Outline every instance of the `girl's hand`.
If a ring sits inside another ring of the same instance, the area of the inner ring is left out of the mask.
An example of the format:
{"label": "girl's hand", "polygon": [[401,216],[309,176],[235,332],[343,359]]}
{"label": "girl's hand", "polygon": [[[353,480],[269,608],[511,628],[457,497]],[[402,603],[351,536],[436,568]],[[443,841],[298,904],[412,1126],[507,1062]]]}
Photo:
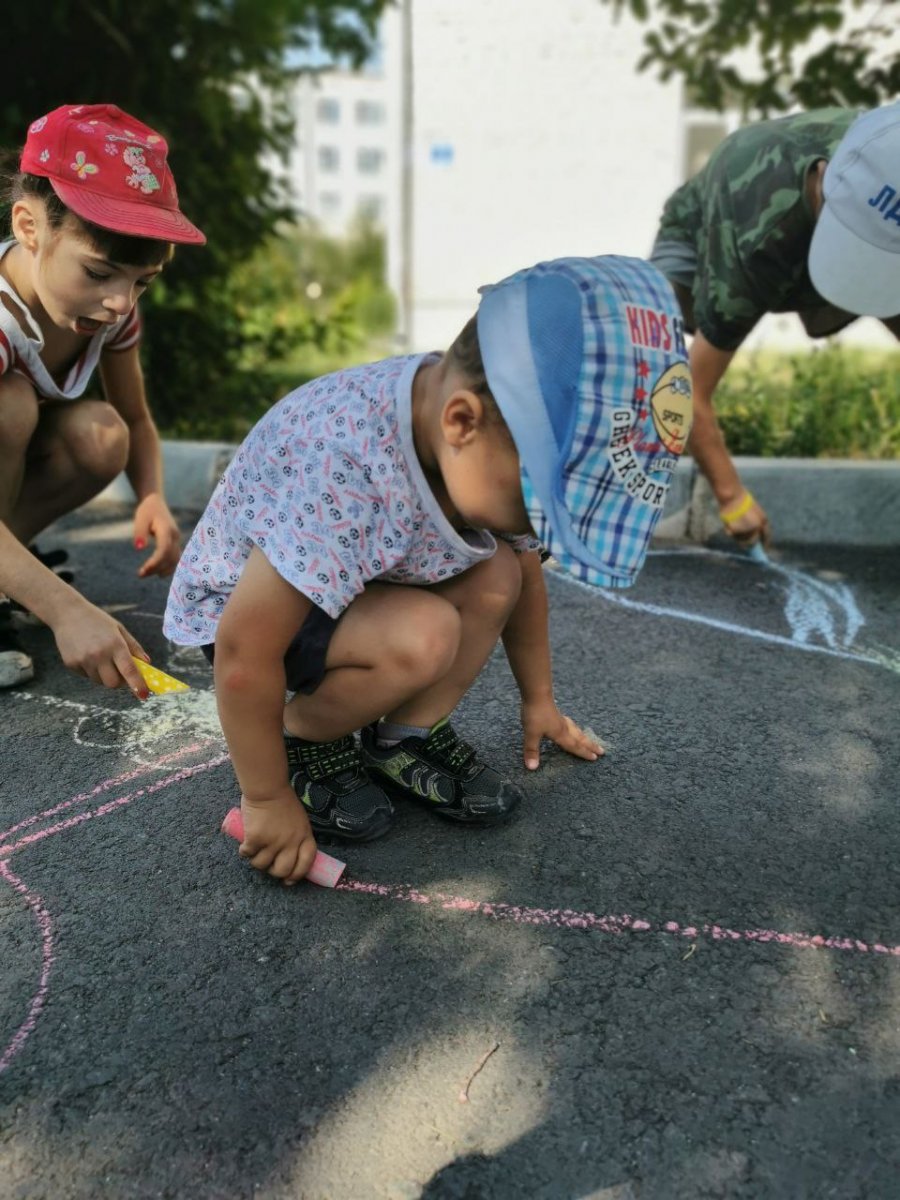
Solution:
{"label": "girl's hand", "polygon": [[111,688],[116,688],[126,684],[137,698],[144,700],[149,695],[147,687],[132,661],[132,654],[148,662],[150,657],[129,631],[111,616],[93,605],[74,592],[72,603],[64,608],[62,614],[51,626],[61,658],[65,666],[95,683]]}
{"label": "girl's hand", "polygon": [[241,808],[245,836],[239,847],[240,856],[247,859],[253,867],[281,880],[288,886],[292,886],[306,875],[315,857],[316,844],[308,818],[302,804],[291,787],[285,784],[284,788],[264,800],[251,801],[242,795]]}
{"label": "girl's hand", "polygon": [[605,753],[604,749],[589,735],[582,730],[569,718],[560,713],[553,699],[536,702],[522,702],[522,720],[524,735],[524,759],[526,767],[531,770],[537,769],[540,761],[540,744],[542,737],[547,738],[572,755],[593,761]]}
{"label": "girl's hand", "polygon": [[134,545],[139,550],[143,550],[152,536],[156,542],[156,548],[150,557],[143,563],[138,572],[140,578],[155,574],[164,577],[171,575],[177,565],[181,551],[181,536],[177,525],[163,497],[157,493],[152,493],[144,498],[137,507],[134,519]]}

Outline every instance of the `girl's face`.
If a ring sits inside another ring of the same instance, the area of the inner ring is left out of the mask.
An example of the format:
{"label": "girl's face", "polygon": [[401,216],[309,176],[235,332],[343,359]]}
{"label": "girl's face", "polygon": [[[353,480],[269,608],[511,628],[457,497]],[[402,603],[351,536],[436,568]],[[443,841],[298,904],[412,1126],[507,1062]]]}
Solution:
{"label": "girl's face", "polygon": [[52,325],[89,337],[104,325],[112,324],[128,313],[140,296],[162,269],[159,265],[137,267],[110,261],[77,231],[78,226],[68,219],[57,229],[51,229],[44,217],[33,249],[31,282],[36,296]]}

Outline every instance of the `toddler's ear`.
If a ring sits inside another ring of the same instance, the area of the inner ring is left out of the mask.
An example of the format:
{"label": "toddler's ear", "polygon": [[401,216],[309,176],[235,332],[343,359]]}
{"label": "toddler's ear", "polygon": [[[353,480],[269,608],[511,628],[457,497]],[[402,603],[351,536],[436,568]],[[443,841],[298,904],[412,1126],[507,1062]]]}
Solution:
{"label": "toddler's ear", "polygon": [[441,419],[442,432],[446,440],[453,446],[462,446],[483,427],[486,415],[484,401],[474,392],[465,388],[457,388],[445,401]]}

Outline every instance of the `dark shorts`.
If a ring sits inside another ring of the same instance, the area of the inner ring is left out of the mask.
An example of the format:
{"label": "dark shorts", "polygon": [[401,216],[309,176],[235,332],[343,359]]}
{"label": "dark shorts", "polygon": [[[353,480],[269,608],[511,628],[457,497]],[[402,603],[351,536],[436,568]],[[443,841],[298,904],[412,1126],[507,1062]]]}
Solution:
{"label": "dark shorts", "polygon": [[[322,681],[326,670],[325,663],[329,644],[338,620],[330,617],[320,608],[312,606],[300,629],[291,642],[285,655],[286,685],[290,691],[312,694]],[[213,664],[215,651],[214,642],[200,646],[209,663]]]}

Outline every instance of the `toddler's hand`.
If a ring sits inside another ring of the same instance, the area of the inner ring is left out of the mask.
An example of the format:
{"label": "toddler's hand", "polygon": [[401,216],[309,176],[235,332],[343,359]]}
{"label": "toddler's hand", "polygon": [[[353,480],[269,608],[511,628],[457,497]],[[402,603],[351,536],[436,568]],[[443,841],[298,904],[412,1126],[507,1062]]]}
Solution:
{"label": "toddler's hand", "polygon": [[266,872],[290,886],[305,877],[316,855],[316,844],[306,812],[292,788],[286,787],[264,800],[250,801],[242,795],[241,808],[245,836],[239,847],[239,854],[248,860],[254,868]]}
{"label": "toddler's hand", "polygon": [[572,755],[593,761],[605,753],[604,749],[572,720],[560,713],[554,702],[552,700],[533,703],[522,702],[522,719],[524,735],[524,759],[527,769],[534,770],[539,766],[541,737],[546,737]]}
{"label": "toddler's hand", "polygon": [[134,542],[136,549],[143,550],[151,537],[156,540],[156,548],[149,558],[139,568],[138,575],[143,578],[154,574],[164,577],[171,575],[177,565],[181,550],[181,537],[179,529],[163,497],[156,492],[145,497],[137,507],[134,518]]}

